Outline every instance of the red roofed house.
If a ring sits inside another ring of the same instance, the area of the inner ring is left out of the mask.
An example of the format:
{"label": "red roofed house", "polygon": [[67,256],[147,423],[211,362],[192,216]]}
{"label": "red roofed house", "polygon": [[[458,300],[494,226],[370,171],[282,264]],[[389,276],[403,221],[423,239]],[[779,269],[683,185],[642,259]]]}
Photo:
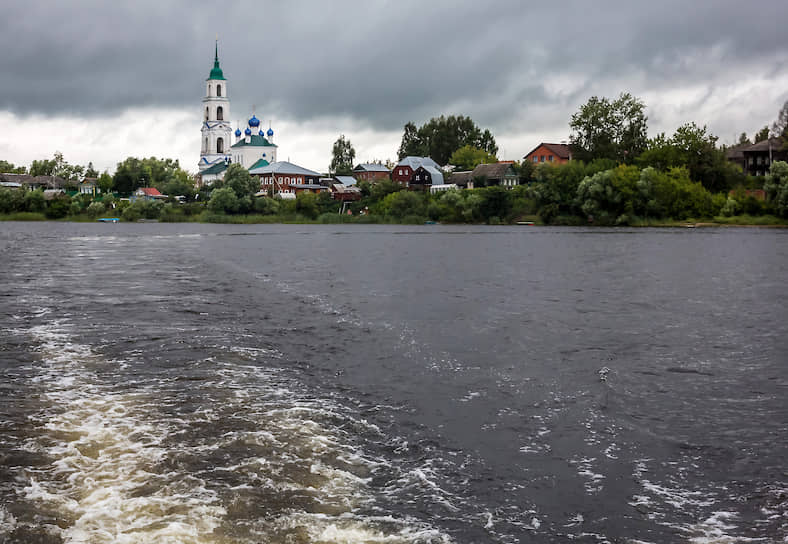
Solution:
{"label": "red roofed house", "polygon": [[167,199],[166,195],[161,194],[156,188],[147,187],[137,189],[133,194],[130,200],[135,202],[137,199],[144,200],[150,200]]}
{"label": "red roofed house", "polygon": [[545,162],[562,164],[568,162],[572,157],[570,146],[566,144],[546,143],[541,143],[533,150],[524,157],[524,160],[534,163],[541,163]]}

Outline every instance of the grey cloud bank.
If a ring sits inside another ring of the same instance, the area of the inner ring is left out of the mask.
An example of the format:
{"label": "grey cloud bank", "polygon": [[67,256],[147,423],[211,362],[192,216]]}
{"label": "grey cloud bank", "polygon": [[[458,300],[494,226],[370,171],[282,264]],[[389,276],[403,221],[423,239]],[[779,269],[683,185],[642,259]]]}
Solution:
{"label": "grey cloud bank", "polygon": [[[420,122],[440,113],[465,114],[496,132],[515,132],[526,125],[532,130],[566,129],[570,114],[592,94],[612,96],[622,91],[650,94],[651,120],[685,115],[684,122],[714,123],[715,119],[696,118],[703,98],[724,91],[732,100],[716,98],[717,110],[702,112],[713,117],[729,115],[730,101],[788,99],[788,89],[772,89],[771,96],[747,97],[748,79],[781,86],[788,74],[788,44],[782,24],[788,19],[788,1],[764,0],[750,6],[738,1],[583,2],[567,0],[554,7],[525,2],[419,2],[407,0],[358,2],[148,2],[6,2],[0,28],[0,74],[0,109],[19,115],[38,114],[107,117],[135,107],[193,108],[196,112],[212,62],[214,37],[218,32],[220,60],[230,86],[233,119],[243,119],[255,104],[260,117],[304,121],[325,118],[345,119],[374,130],[396,130],[409,120]],[[776,115],[781,101],[760,106]],[[722,130],[729,131],[740,119],[717,124]],[[740,129],[750,131],[763,124],[761,118]],[[686,88],[688,99],[671,103]],[[739,104],[746,113],[752,106]],[[742,92],[729,91],[739,84]]]}

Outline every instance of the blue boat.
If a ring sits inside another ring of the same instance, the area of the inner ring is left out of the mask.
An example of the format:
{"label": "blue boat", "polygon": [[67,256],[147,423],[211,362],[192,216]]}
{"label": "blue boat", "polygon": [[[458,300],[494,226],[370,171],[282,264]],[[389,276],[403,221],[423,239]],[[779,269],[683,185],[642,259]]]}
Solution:
{"label": "blue boat", "polygon": [[111,223],[117,223],[119,222],[119,218],[115,217],[111,218],[100,218],[97,220],[98,222]]}

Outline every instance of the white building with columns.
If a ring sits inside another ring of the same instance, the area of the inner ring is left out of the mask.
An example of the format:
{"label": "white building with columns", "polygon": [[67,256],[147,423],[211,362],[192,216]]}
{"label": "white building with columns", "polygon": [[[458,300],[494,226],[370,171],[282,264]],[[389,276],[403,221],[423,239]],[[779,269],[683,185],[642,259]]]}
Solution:
{"label": "white building with columns", "polygon": [[206,94],[202,101],[201,151],[198,167],[201,174],[205,173],[205,182],[223,177],[223,172],[229,163],[237,163],[248,169],[276,162],[277,147],[273,142],[274,133],[269,124],[267,132],[262,129],[260,120],[254,115],[248,120],[248,125],[243,133],[239,127],[235,132],[234,142],[232,141],[233,133],[230,122],[230,108],[227,81],[218,62],[218,41],[216,46],[214,65],[206,82]]}

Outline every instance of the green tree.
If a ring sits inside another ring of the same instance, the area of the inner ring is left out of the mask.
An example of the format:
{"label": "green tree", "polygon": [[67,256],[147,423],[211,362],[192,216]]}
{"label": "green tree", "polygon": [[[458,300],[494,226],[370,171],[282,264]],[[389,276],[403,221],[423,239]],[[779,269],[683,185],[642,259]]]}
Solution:
{"label": "green tree", "polygon": [[584,179],[578,186],[577,199],[584,214],[599,224],[629,224],[635,212],[635,199],[637,192],[637,184],[640,177],[640,170],[635,166],[622,165],[616,168],[597,173]]}
{"label": "green tree", "polygon": [[4,160],[0,160],[0,173],[14,173],[23,174],[27,172],[26,167],[22,166],[17,167],[14,164]]}
{"label": "green tree", "polygon": [[398,157],[400,160],[408,156],[423,156],[427,154],[428,150],[421,140],[419,136],[417,127],[413,122],[409,122],[404,125],[402,141],[398,151]]}
{"label": "green tree", "polygon": [[770,128],[768,126],[764,126],[761,130],[756,133],[754,139],[756,144],[757,143],[767,140],[769,137],[770,132]]}
{"label": "green tree", "polygon": [[764,185],[764,189],[770,202],[774,207],[778,215],[788,218],[788,163],[781,161],[774,161],[771,166],[769,174]]}
{"label": "green tree", "polygon": [[415,191],[399,191],[385,196],[381,204],[384,211],[385,215],[398,219],[402,219],[408,216],[426,216],[426,206],[423,194]]}
{"label": "green tree", "polygon": [[86,167],[84,172],[84,176],[90,178],[96,178],[99,176],[99,172],[93,167],[93,163],[89,162],[87,167]]}
{"label": "green tree", "polygon": [[449,164],[456,166],[459,171],[466,171],[473,170],[478,164],[489,164],[494,163],[498,160],[496,156],[484,150],[469,145],[465,145],[454,152],[449,159]]}
{"label": "green tree", "polygon": [[742,132],[736,145],[751,144],[753,143],[751,141],[745,132]]}
{"label": "green tree", "polygon": [[400,159],[410,155],[423,156],[428,156],[441,165],[447,164],[454,152],[466,145],[481,149],[493,155],[497,154],[498,148],[491,132],[486,129],[482,131],[470,117],[450,115],[433,118],[416,130],[413,123],[406,124],[399,152]]}
{"label": "green tree", "polygon": [[65,195],[61,195],[54,198],[47,203],[45,211],[46,217],[53,219],[63,218],[68,214],[71,206],[71,199]]}
{"label": "green tree", "polygon": [[29,171],[30,175],[35,176],[50,176],[54,175],[55,167],[55,161],[53,160],[41,159],[43,160],[34,160],[31,164]]}
{"label": "green tree", "polygon": [[316,219],[320,213],[317,194],[312,193],[303,192],[297,195],[295,207],[296,212],[310,219]]}
{"label": "green tree", "polygon": [[260,184],[258,180],[247,171],[244,167],[237,163],[233,163],[228,166],[221,184],[222,186],[231,188],[239,199],[253,195],[260,190]]}
{"label": "green tree", "polygon": [[783,139],[784,147],[788,147],[788,101],[786,101],[779,112],[777,120],[772,124],[771,135],[774,137]]}
{"label": "green tree", "polygon": [[155,187],[161,191],[170,182],[179,175],[185,175],[188,180],[188,173],[179,174],[180,168],[177,160],[169,159],[158,159],[154,157],[140,159],[135,157],[129,157],[122,162],[118,164],[113,180],[113,189],[127,195],[142,187]]}
{"label": "green tree", "polygon": [[333,174],[338,175],[348,175],[352,172],[356,153],[351,143],[344,135],[340,135],[338,139],[334,142],[332,150],[332,160],[329,167],[329,171]]}
{"label": "green tree", "polygon": [[224,187],[212,190],[210,201],[207,204],[209,210],[218,213],[226,213],[230,214],[236,212],[239,207],[239,203],[238,198],[234,190],[230,187]]}
{"label": "green tree", "polygon": [[645,114],[645,103],[628,93],[623,93],[615,100],[593,96],[571,117],[570,126],[572,132],[570,139],[574,157],[580,160],[589,161],[602,158],[614,160],[621,163],[632,163],[647,147],[647,118]]}
{"label": "green tree", "polygon": [[97,184],[100,191],[104,194],[111,193],[113,186],[113,179],[106,170],[98,176]]}

